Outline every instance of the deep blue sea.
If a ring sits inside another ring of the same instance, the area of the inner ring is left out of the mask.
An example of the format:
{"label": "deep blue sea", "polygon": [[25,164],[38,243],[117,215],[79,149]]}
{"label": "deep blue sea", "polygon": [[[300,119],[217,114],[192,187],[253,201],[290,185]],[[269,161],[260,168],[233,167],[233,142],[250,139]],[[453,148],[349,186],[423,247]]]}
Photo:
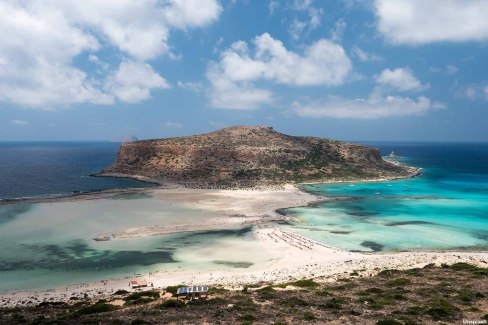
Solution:
{"label": "deep blue sea", "polygon": [[486,249],[488,245],[488,144],[448,143],[364,143],[371,146],[380,147],[383,156],[394,150],[398,156],[398,160],[412,166],[422,167],[421,176],[411,179],[381,182],[359,183],[321,184],[303,186],[305,190],[336,199],[306,207],[289,209],[288,213],[296,217],[299,221],[289,229],[304,235],[311,237],[330,245],[352,251],[378,251],[432,249]]}
{"label": "deep blue sea", "polygon": [[82,192],[123,187],[147,187],[152,185],[145,183],[124,179],[89,177],[90,174],[97,172],[113,163],[120,144],[109,142],[0,142],[0,199],[53,195],[64,195],[78,191]]}

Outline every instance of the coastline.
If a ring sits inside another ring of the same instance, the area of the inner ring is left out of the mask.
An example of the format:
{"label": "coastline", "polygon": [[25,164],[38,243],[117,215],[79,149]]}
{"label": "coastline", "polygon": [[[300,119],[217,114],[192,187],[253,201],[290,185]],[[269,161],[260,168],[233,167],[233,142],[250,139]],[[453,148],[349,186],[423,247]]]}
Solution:
{"label": "coastline", "polygon": [[390,181],[413,178],[421,176],[420,170],[423,168],[411,167],[398,163],[411,169],[412,173],[406,176],[384,177],[377,178],[339,179],[332,179],[309,182],[303,182],[294,184],[290,183],[282,183],[276,184],[248,186],[231,186],[220,188],[206,188],[203,186],[188,186],[192,184],[179,184],[175,182],[158,180],[139,175],[134,175],[119,173],[106,173],[102,172],[94,173],[88,176],[93,177],[124,178],[156,185],[154,188],[116,188],[101,190],[95,190],[84,192],[57,194],[42,196],[0,199],[0,206],[4,205],[28,203],[49,203],[108,198],[117,195],[139,193],[149,193],[153,190],[164,189],[179,189],[216,190],[278,190],[288,186],[294,186],[303,192],[302,185],[326,184],[343,183],[350,183],[355,182],[359,183],[380,182]]}
{"label": "coastline", "polygon": [[139,193],[147,193],[162,197],[173,204],[194,205],[214,212],[216,218],[202,224],[187,224],[165,227],[155,227],[151,225],[119,231],[110,239],[123,240],[130,238],[152,236],[176,232],[190,232],[217,229],[236,229],[252,225],[253,229],[251,235],[256,241],[256,246],[271,253],[272,258],[264,262],[256,263],[248,267],[226,268],[217,266],[209,272],[190,270],[160,270],[139,275],[131,274],[121,277],[81,284],[73,284],[45,290],[13,290],[0,293],[2,307],[25,306],[46,301],[70,301],[70,297],[80,297],[86,294],[92,299],[107,299],[117,289],[127,289],[128,279],[145,280],[154,284],[154,288],[161,289],[170,285],[186,284],[191,285],[221,285],[230,289],[238,289],[249,284],[264,283],[279,283],[306,278],[313,278],[318,281],[330,282],[357,272],[362,276],[371,276],[385,269],[421,267],[431,263],[438,265],[465,262],[482,266],[488,265],[488,251],[430,251],[386,252],[370,253],[345,251],[319,243],[311,239],[283,230],[278,223],[289,221],[289,217],[283,215],[282,210],[291,207],[305,206],[329,199],[325,197],[312,194],[295,185],[288,184],[281,189],[272,188],[266,189],[215,190],[191,189],[182,187],[139,189],[118,189],[79,194],[62,198],[54,198],[44,199],[37,202],[65,202],[104,199],[120,195]]}

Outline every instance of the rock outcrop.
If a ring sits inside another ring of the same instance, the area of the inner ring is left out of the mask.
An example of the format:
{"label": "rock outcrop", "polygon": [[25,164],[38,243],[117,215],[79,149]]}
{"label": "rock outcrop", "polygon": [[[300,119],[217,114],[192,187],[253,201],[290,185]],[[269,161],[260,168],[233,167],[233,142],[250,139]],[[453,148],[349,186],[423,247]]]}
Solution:
{"label": "rock outcrop", "polygon": [[275,131],[272,127],[259,127],[236,126],[201,135],[162,139],[147,140],[123,143],[120,148],[115,163],[101,172],[96,176],[130,177],[145,180],[150,180],[160,183],[169,182],[198,187],[244,186],[330,181],[412,177],[418,173],[415,169],[383,160],[378,149],[366,147],[361,145],[314,137],[299,137],[286,135]]}

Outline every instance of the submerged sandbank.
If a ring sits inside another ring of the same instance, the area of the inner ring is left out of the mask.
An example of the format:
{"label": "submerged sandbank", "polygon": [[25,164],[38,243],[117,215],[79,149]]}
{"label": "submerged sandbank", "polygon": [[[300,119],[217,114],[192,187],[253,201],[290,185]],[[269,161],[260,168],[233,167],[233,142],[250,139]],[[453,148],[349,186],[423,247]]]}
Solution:
{"label": "submerged sandbank", "polygon": [[[12,253],[5,256],[2,272],[6,274],[26,258],[35,259],[40,255],[53,263],[52,270],[46,269],[29,272],[29,267],[46,267],[42,264],[26,265],[16,278],[4,277],[4,282],[11,280],[27,289],[35,288],[33,281],[51,280],[37,290],[3,290],[1,306],[13,306],[24,301],[65,300],[86,294],[100,298],[118,289],[127,289],[128,279],[144,279],[158,287],[183,283],[217,285],[237,288],[249,283],[266,282],[283,282],[295,279],[314,278],[323,281],[333,281],[355,271],[364,276],[376,273],[383,269],[421,267],[430,263],[451,263],[463,261],[484,266],[488,263],[488,252],[424,252],[369,254],[344,251],[291,232],[275,221],[286,223],[292,220],[276,211],[288,207],[306,206],[328,198],[304,192],[293,186],[288,185],[281,189],[257,190],[209,190],[174,188],[92,195],[88,201],[78,197],[34,204],[14,213],[11,218],[0,226],[0,233],[3,247]],[[98,242],[92,239],[97,236],[110,236],[109,241]],[[64,272],[66,277],[52,281],[53,277],[60,276]],[[6,266],[5,260],[16,262]],[[15,250],[20,248],[25,249],[22,254]],[[108,262],[122,264],[115,267]],[[47,286],[55,289],[46,291]]]}

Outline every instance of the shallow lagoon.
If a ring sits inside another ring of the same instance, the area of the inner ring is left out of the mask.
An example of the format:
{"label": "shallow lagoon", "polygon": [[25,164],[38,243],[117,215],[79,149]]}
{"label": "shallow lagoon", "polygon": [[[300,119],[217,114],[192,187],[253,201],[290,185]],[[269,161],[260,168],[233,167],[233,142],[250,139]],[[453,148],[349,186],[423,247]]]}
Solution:
{"label": "shallow lagoon", "polygon": [[258,244],[250,234],[251,228],[230,230],[191,232],[97,242],[92,239],[98,234],[128,228],[159,224],[169,225],[198,223],[211,217],[213,212],[165,203],[156,197],[137,195],[116,198],[83,201],[0,206],[0,279],[0,291],[19,289],[39,289],[56,287],[74,283],[88,282],[111,278],[129,276],[142,272],[169,271],[177,269],[192,269],[200,271],[240,267],[244,268],[251,267],[254,262],[267,261],[270,257],[265,250],[258,249]]}
{"label": "shallow lagoon", "polygon": [[324,184],[306,185],[304,189],[313,193],[333,198],[333,200],[302,208],[293,208],[285,211],[297,218],[298,222],[289,229],[300,234],[316,239],[329,245],[353,251],[429,250],[476,249],[486,249],[488,245],[488,144],[383,144],[383,153],[395,150],[410,156],[398,158],[405,163],[424,168],[420,177],[410,179],[384,182]]}

